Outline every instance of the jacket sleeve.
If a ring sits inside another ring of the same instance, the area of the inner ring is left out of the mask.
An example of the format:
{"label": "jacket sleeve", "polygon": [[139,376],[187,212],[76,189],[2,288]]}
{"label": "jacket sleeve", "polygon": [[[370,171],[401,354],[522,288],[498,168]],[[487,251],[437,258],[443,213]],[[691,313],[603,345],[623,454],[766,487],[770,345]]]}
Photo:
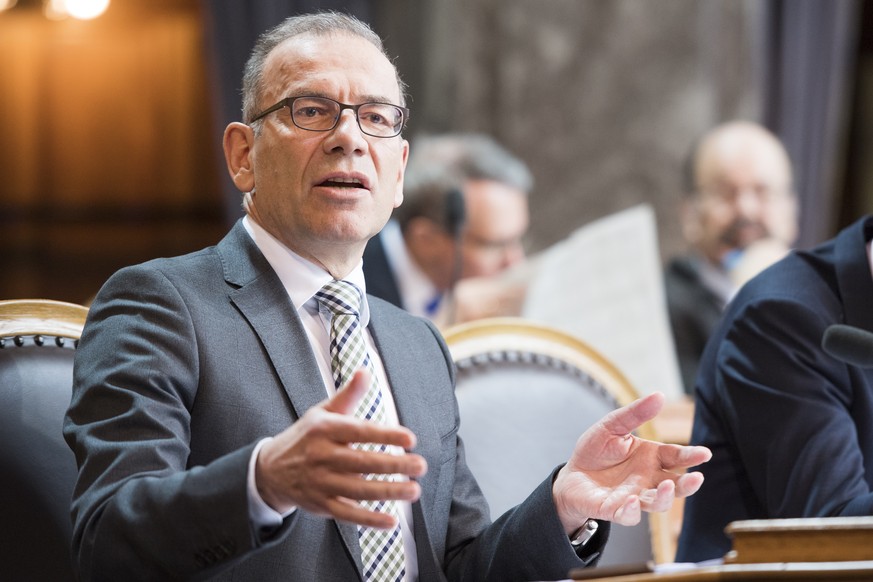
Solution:
{"label": "jacket sleeve", "polygon": [[216,565],[229,566],[260,545],[249,524],[246,484],[247,467],[254,445],[240,448],[201,466],[189,466],[192,409],[198,394],[198,339],[185,303],[176,288],[156,269],[141,266],[122,270],[109,280],[93,303],[76,355],[72,401],[64,425],[65,437],[76,455],[79,471],[72,507],[74,523],[73,557],[81,579],[188,578],[213,572]]}
{"label": "jacket sleeve", "polygon": [[858,423],[869,423],[871,419],[855,417],[870,407],[858,407],[859,388],[864,385],[861,370],[846,365],[827,355],[820,347],[821,338],[830,321],[813,306],[795,300],[782,298],[754,301],[737,314],[733,325],[719,348],[717,358],[717,404],[734,439],[738,455],[758,500],[771,517],[866,515],[873,513],[873,498],[866,478],[864,458],[857,431]]}
{"label": "jacket sleeve", "polygon": [[[566,579],[570,570],[595,564],[608,537],[609,524],[603,523],[596,536],[577,555],[558,517],[552,494],[552,483],[556,472],[550,475],[520,504],[508,511],[494,522],[490,523],[488,504],[466,462],[463,442],[456,434],[460,422],[456,400],[451,397],[454,430],[450,436],[454,445],[454,463],[453,488],[445,541],[439,540],[435,545],[446,548],[443,568],[448,579],[453,581],[524,580]],[[451,369],[451,357],[439,334],[434,332]]]}

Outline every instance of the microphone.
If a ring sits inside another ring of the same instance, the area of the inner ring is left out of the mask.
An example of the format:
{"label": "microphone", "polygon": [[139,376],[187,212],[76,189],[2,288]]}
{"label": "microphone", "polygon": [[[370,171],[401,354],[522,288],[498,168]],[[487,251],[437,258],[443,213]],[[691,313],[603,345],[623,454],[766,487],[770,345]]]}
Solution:
{"label": "microphone", "polygon": [[457,317],[454,293],[454,289],[461,276],[463,265],[462,230],[466,219],[465,200],[462,192],[458,187],[453,187],[446,193],[445,206],[445,213],[446,229],[454,241],[454,255],[452,259],[452,267],[450,283],[444,298],[448,306],[447,312],[446,325],[452,325]]}
{"label": "microphone", "polygon": [[873,368],[873,332],[843,324],[833,324],[826,329],[822,339],[822,347],[827,354],[847,364],[864,368]]}
{"label": "microphone", "polygon": [[452,188],[447,194],[445,205],[445,219],[447,232],[457,241],[459,237],[466,218],[465,205],[463,194],[458,188]]}

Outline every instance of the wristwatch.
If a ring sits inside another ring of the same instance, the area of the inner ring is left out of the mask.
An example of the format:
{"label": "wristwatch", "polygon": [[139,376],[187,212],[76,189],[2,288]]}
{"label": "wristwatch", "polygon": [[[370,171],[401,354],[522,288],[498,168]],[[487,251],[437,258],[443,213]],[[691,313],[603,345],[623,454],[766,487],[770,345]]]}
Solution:
{"label": "wristwatch", "polygon": [[592,539],[598,529],[598,522],[593,519],[587,519],[583,525],[570,536],[570,542],[573,547],[577,549],[583,546]]}

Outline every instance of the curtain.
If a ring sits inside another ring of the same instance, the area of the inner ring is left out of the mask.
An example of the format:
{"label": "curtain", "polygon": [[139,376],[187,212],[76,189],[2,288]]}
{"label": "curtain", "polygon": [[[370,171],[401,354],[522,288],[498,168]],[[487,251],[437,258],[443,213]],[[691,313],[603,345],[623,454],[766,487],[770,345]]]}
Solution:
{"label": "curtain", "polygon": [[858,0],[769,0],[763,7],[763,32],[762,89],[764,124],[783,140],[793,163],[801,211],[798,248],[810,247],[830,237],[835,232],[846,143],[848,113],[853,85],[861,7]]}

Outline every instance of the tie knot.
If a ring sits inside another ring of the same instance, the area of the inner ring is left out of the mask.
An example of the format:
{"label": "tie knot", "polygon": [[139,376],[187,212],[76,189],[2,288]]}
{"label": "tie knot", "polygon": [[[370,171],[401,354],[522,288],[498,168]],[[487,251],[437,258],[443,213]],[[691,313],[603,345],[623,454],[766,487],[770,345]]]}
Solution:
{"label": "tie knot", "polygon": [[350,314],[358,316],[360,311],[362,299],[362,295],[359,289],[352,283],[342,280],[333,280],[324,285],[315,295],[316,299],[333,314]]}

